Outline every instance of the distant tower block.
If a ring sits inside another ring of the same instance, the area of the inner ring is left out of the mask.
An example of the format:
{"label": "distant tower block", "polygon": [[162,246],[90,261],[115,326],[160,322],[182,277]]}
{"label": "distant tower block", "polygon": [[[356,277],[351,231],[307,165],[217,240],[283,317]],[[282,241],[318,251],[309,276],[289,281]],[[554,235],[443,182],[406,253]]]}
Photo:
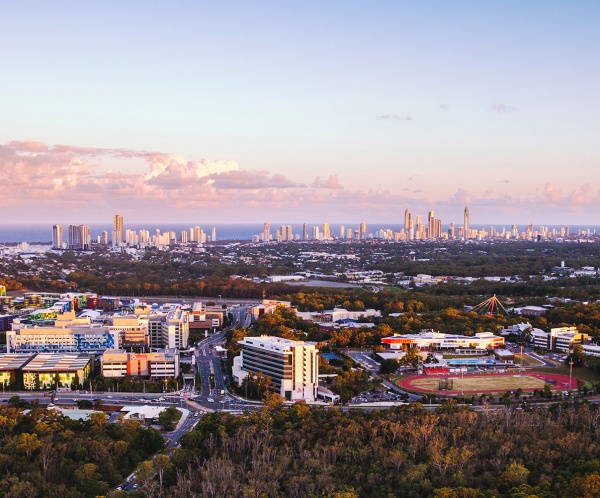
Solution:
{"label": "distant tower block", "polygon": [[465,240],[470,238],[469,223],[469,208],[465,206],[464,215],[464,236]]}

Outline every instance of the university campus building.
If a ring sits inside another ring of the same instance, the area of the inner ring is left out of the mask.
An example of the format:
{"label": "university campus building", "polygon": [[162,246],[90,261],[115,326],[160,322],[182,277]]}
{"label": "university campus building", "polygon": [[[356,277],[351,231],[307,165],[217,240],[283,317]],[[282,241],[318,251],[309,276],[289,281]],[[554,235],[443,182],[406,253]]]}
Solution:
{"label": "university campus building", "polygon": [[505,346],[505,341],[503,337],[497,336],[490,332],[485,332],[477,333],[473,336],[468,336],[448,334],[432,331],[424,331],[419,334],[409,334],[386,337],[381,339],[382,343],[390,350],[398,350],[416,347],[422,350],[454,350],[460,348],[485,349],[494,349]]}
{"label": "university campus building", "polygon": [[252,372],[261,372],[271,378],[271,387],[288,401],[315,401],[317,396],[318,378],[318,351],[315,343],[291,340],[269,336],[261,336],[259,337],[247,337],[238,343],[242,345],[241,355],[235,358],[232,371],[234,380],[238,385],[242,385],[243,380]]}

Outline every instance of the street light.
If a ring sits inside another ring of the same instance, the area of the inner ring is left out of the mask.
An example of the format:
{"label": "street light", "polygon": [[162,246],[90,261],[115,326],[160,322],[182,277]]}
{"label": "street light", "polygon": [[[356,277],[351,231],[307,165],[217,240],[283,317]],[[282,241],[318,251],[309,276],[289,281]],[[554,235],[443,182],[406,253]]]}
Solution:
{"label": "street light", "polygon": [[569,390],[572,390],[572,371],[573,363],[573,359],[572,356],[569,363],[570,367],[569,382]]}

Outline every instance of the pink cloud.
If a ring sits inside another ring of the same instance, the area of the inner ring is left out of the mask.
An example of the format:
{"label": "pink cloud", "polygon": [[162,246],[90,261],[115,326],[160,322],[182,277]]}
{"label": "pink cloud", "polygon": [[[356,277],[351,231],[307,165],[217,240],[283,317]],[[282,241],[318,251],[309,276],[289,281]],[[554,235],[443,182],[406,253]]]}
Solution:
{"label": "pink cloud", "polygon": [[341,189],[343,188],[339,182],[337,175],[330,175],[327,179],[323,180],[319,177],[317,177],[311,187],[315,188],[334,189]]}
{"label": "pink cloud", "polygon": [[266,171],[244,170],[246,171],[233,170],[214,174],[209,177],[214,188],[251,190],[260,189],[281,189],[290,188],[294,189],[304,187],[304,185],[293,181],[282,175],[276,174],[271,174]]}

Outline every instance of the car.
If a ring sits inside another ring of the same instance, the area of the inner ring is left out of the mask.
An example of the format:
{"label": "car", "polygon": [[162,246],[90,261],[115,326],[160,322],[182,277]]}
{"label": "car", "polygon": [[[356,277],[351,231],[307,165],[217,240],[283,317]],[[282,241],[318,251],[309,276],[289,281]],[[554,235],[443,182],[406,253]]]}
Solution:
{"label": "car", "polygon": [[137,483],[134,483],[132,487],[134,488],[132,489],[137,489],[138,485]]}
{"label": "car", "polygon": [[222,399],[224,400],[220,400],[221,405],[222,404],[225,404],[226,402],[226,400]]}
{"label": "car", "polygon": [[214,399],[209,397],[208,399],[207,397],[207,402],[212,403],[214,403]]}

